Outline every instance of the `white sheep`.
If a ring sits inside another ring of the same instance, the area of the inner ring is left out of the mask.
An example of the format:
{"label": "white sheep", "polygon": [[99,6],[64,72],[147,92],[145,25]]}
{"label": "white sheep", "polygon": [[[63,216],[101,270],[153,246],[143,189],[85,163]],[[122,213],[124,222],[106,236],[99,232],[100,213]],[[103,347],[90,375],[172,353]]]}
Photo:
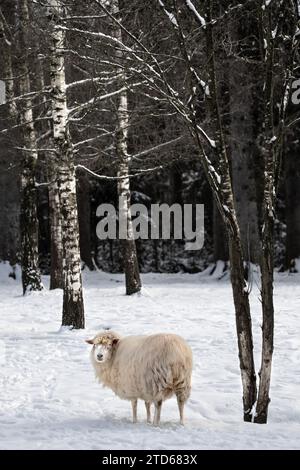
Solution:
{"label": "white sheep", "polygon": [[141,399],[145,401],[147,413],[147,420],[150,421],[150,406],[153,401],[155,408],[154,425],[159,426],[162,402],[176,394],[180,417],[180,423],[183,424],[183,417],[184,405],[190,395],[192,366],[192,351],[183,338],[174,334],[156,334],[148,336],[133,336],[123,337],[112,331],[106,331],[97,334],[94,338],[85,341],[93,346],[91,353],[91,360],[94,367],[96,376],[99,382],[113,390],[115,394],[122,399],[131,400],[133,412],[133,422],[137,421],[137,400]]}

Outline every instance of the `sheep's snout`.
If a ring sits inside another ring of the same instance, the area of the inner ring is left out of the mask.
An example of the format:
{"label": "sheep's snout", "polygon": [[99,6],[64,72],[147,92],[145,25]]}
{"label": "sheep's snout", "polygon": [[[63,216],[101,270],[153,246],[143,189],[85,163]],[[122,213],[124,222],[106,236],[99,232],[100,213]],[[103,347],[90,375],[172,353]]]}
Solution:
{"label": "sheep's snout", "polygon": [[105,362],[106,361],[110,358],[111,353],[110,349],[102,345],[97,345],[95,346],[94,347],[94,357],[96,362],[101,363]]}

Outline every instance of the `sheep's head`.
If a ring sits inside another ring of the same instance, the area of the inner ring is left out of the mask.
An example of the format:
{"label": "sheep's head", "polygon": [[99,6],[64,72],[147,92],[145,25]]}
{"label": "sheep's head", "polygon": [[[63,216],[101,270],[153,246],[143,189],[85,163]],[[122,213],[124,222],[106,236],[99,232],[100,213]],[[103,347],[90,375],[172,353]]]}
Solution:
{"label": "sheep's head", "polygon": [[104,363],[108,361],[112,358],[113,353],[120,339],[119,335],[111,331],[107,332],[102,332],[97,334],[94,338],[86,340],[87,343],[93,345],[92,353],[95,361],[98,363]]}

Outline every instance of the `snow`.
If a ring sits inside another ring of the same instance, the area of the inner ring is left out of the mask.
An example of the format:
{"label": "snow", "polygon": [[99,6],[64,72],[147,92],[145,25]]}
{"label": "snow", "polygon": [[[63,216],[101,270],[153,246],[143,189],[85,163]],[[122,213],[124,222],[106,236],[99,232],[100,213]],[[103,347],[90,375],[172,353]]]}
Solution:
{"label": "snow", "polygon": [[[206,272],[199,274],[143,274],[144,287],[142,295],[124,296],[123,275],[83,272],[87,330],[71,331],[67,328],[60,328],[62,293],[58,290],[50,292],[46,290],[22,297],[19,270],[16,281],[8,277],[9,265],[3,263],[0,267],[0,362],[1,366],[0,385],[0,449],[162,449],[300,449],[300,334],[300,275],[276,274],[275,304],[276,310],[275,349],[269,422],[268,426],[242,422],[241,383],[238,364],[232,295],[228,277],[218,268],[211,277]],[[131,424],[131,403],[119,399],[108,389],[103,389],[95,380],[89,358],[90,347],[83,341],[104,327],[111,327],[122,334],[135,334],[165,331],[178,333],[187,339],[194,352],[194,363],[192,395],[186,407],[186,427],[179,426],[175,397],[163,404],[161,426],[157,429],[146,423],[143,402],[139,403],[139,424]],[[259,297],[256,274],[251,295],[255,345],[260,344],[261,320]],[[256,366],[259,362],[260,350],[256,348]],[[42,280],[47,287],[49,279],[45,276]]]}
{"label": "snow", "polygon": [[268,7],[269,6],[272,1],[273,0],[265,0],[265,2],[262,6],[262,9],[265,10],[267,6]]}
{"label": "snow", "polygon": [[197,126],[197,127],[200,132],[205,138],[209,144],[212,148],[216,148],[216,141],[210,138],[204,130],[198,125]]}
{"label": "snow", "polygon": [[196,9],[194,5],[191,0],[186,0],[186,3],[188,7],[194,14],[200,22],[203,27],[206,27],[206,22],[203,16],[202,17]]}
{"label": "snow", "polygon": [[178,24],[176,19],[173,13],[170,13],[166,8],[162,0],[158,0],[158,1],[160,5],[163,9],[165,13],[168,17],[171,22],[176,29],[178,29]]}
{"label": "snow", "polygon": [[210,171],[214,176],[219,185],[221,184],[221,179],[220,175],[216,172],[215,168],[210,164],[208,167]]}

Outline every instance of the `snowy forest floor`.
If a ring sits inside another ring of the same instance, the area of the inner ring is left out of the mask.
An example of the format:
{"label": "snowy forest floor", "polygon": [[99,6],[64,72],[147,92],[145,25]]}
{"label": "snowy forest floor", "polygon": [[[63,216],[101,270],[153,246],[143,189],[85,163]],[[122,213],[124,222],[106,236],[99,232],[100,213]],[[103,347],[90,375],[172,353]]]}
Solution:
{"label": "snowy forest floor", "polygon": [[[242,423],[241,389],[236,344],[234,313],[229,278],[220,280],[205,274],[143,274],[143,294],[127,298],[124,294],[123,275],[84,272],[85,307],[87,328],[83,331],[71,331],[60,328],[62,293],[48,290],[22,297],[19,275],[16,281],[8,277],[9,267],[0,263],[0,449],[295,449],[300,447],[300,275],[276,274],[275,304],[276,308],[275,350],[269,422],[268,426]],[[104,327],[110,327],[123,334],[145,334],[164,331],[178,333],[188,340],[194,352],[194,364],[192,394],[186,408],[186,427],[179,426],[175,397],[164,403],[162,410],[162,425],[157,429],[145,422],[144,403],[139,402],[139,424],[131,424],[131,405],[96,383],[89,359],[89,346],[83,341]],[[255,344],[260,344],[261,315],[258,288],[254,282],[251,298]],[[260,352],[256,345],[256,364],[258,367]],[[49,279],[45,276],[43,284],[48,285]]]}

